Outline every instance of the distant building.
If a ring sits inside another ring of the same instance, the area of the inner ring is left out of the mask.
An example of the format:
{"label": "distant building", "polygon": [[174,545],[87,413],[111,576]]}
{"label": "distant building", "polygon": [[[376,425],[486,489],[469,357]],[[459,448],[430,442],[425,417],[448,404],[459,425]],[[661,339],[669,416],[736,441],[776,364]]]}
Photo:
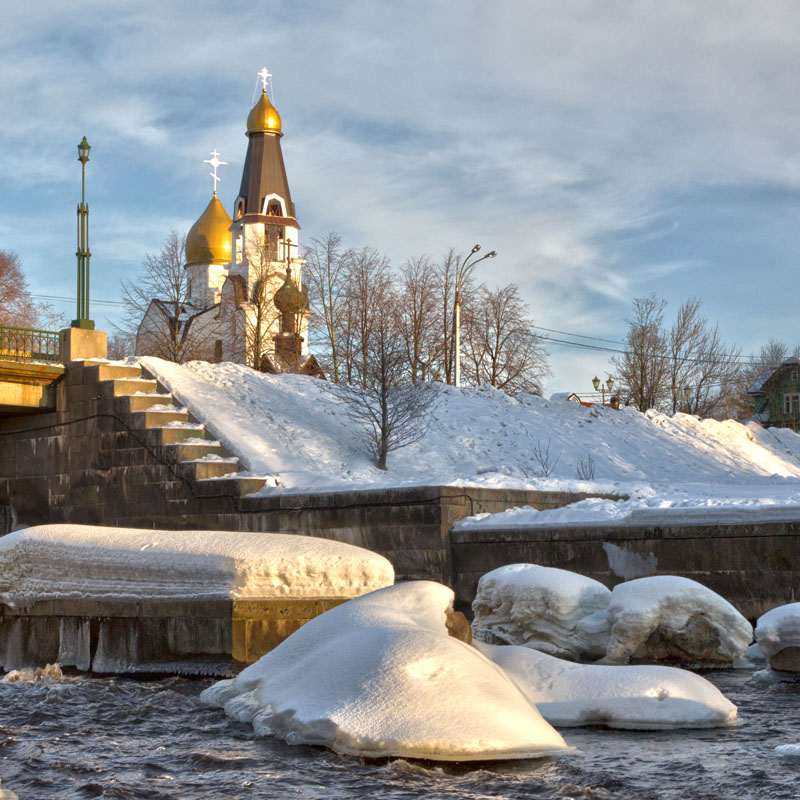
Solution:
{"label": "distant building", "polygon": [[769,368],[762,372],[747,392],[754,399],[754,418],[765,427],[787,427],[800,433],[800,359],[792,358],[773,368]]}
{"label": "distant building", "polygon": [[247,118],[248,146],[238,195],[232,206],[233,218],[226,212],[216,193],[218,154],[213,152],[215,190],[205,210],[186,235],[185,263],[189,284],[188,298],[180,309],[154,297],[137,333],[137,354],[147,354],[155,333],[169,320],[177,320],[189,357],[217,362],[230,361],[246,364],[266,372],[294,372],[323,376],[316,359],[307,352],[308,310],[307,288],[302,285],[302,260],[298,255],[300,227],[290,193],[280,143],[283,134],[281,118],[268,97],[264,69],[262,94]]}
{"label": "distant building", "polygon": [[[567,401],[575,403],[585,407],[591,407],[599,404],[594,402],[584,401],[574,392],[560,392],[551,394],[550,401]],[[615,395],[610,397],[607,403],[602,403],[606,407],[619,409],[619,397]]]}

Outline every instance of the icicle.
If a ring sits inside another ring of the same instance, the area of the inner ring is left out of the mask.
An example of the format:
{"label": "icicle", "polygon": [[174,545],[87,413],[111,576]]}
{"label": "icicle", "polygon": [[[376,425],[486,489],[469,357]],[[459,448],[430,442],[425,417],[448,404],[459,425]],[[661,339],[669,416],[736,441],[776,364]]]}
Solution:
{"label": "icicle", "polygon": [[22,620],[17,617],[13,622],[6,641],[5,652],[3,658],[3,666],[6,671],[16,670],[28,666],[24,663],[23,646],[23,639]]}
{"label": "icicle", "polygon": [[91,663],[90,648],[90,631],[89,620],[72,617],[62,617],[60,621],[58,663],[62,666],[74,666],[78,669],[85,671],[89,669]]}
{"label": "icicle", "polygon": [[98,673],[126,673],[139,662],[138,626],[135,620],[119,620],[100,622],[97,647],[92,664],[92,671]]}

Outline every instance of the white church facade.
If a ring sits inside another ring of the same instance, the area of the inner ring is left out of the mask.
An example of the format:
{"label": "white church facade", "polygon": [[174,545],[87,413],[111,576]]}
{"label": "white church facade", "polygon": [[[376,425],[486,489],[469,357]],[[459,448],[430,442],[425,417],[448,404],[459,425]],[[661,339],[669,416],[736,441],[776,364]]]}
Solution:
{"label": "white church facade", "polygon": [[138,355],[155,354],[156,333],[171,325],[183,344],[186,359],[239,362],[266,372],[295,372],[323,377],[320,368],[307,349],[309,309],[307,291],[302,282],[302,260],[299,256],[299,225],[290,191],[281,149],[282,122],[268,95],[266,83],[267,71],[262,70],[262,94],[247,118],[248,145],[239,192],[229,216],[216,193],[218,155],[215,151],[211,160],[215,188],[211,201],[186,236],[184,265],[187,289],[176,321],[174,303],[153,299],[138,329],[136,351]]}

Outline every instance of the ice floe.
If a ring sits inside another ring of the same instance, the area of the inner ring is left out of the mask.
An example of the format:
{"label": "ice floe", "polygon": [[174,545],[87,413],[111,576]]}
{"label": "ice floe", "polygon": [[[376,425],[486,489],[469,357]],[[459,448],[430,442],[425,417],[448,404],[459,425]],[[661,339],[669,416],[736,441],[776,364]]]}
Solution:
{"label": "ice floe", "polygon": [[761,649],[768,658],[773,669],[785,671],[800,672],[800,602],[795,602],[777,607],[762,615],[757,621],[755,632],[756,640]]}
{"label": "ice floe", "polygon": [[530,564],[512,564],[491,571],[480,578],[472,607],[474,612],[473,631],[476,637],[488,642],[523,645],[554,655],[576,659],[584,657],[598,657],[605,654],[609,630],[607,607],[612,592],[598,581],[566,570]]}
{"label": "ice floe", "polygon": [[746,660],[745,654],[753,639],[752,626],[730,603],[700,583],[684,577],[663,575],[636,579],[615,585],[607,608],[611,625],[606,657],[612,662],[625,663],[632,659],[640,661],[676,661],[691,663],[743,664]]}
{"label": "ice floe", "polygon": [[575,664],[525,647],[513,646],[493,646],[477,641],[474,645],[505,670],[526,696],[549,722],[558,726],[603,725],[616,728],[655,729],[716,727],[736,724],[737,709],[713,684],[693,672],[666,666],[612,666]]}
{"label": "ice floe", "polygon": [[453,591],[439,584],[423,581],[398,584],[349,601],[315,618],[233,680],[219,682],[202,693],[202,699],[209,704],[224,707],[229,716],[251,723],[258,734],[279,736],[289,742],[325,745],[338,752],[372,757],[393,756],[445,760],[474,760],[523,758],[562,753],[568,746],[502,669],[471,646],[448,635],[445,620],[453,601]]}

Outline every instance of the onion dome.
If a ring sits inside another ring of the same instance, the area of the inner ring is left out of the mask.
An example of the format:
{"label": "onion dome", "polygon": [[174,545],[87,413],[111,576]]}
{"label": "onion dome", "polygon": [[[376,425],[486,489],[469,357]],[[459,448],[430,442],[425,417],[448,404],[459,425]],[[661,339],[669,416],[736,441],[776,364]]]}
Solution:
{"label": "onion dome", "polygon": [[286,280],[274,295],[273,301],[275,305],[281,313],[297,313],[303,310],[307,304],[306,296],[297,287],[291,277],[291,272],[287,270]]}
{"label": "onion dome", "polygon": [[194,224],[187,235],[185,243],[185,254],[186,264],[228,264],[231,259],[231,237],[229,231],[232,221],[215,193],[202,215]]}
{"label": "onion dome", "polygon": [[249,115],[247,121],[247,135],[259,132],[265,132],[276,133],[282,136],[282,125],[280,116],[275,108],[270,101],[267,95],[266,89],[264,89],[258,103],[254,106]]}

